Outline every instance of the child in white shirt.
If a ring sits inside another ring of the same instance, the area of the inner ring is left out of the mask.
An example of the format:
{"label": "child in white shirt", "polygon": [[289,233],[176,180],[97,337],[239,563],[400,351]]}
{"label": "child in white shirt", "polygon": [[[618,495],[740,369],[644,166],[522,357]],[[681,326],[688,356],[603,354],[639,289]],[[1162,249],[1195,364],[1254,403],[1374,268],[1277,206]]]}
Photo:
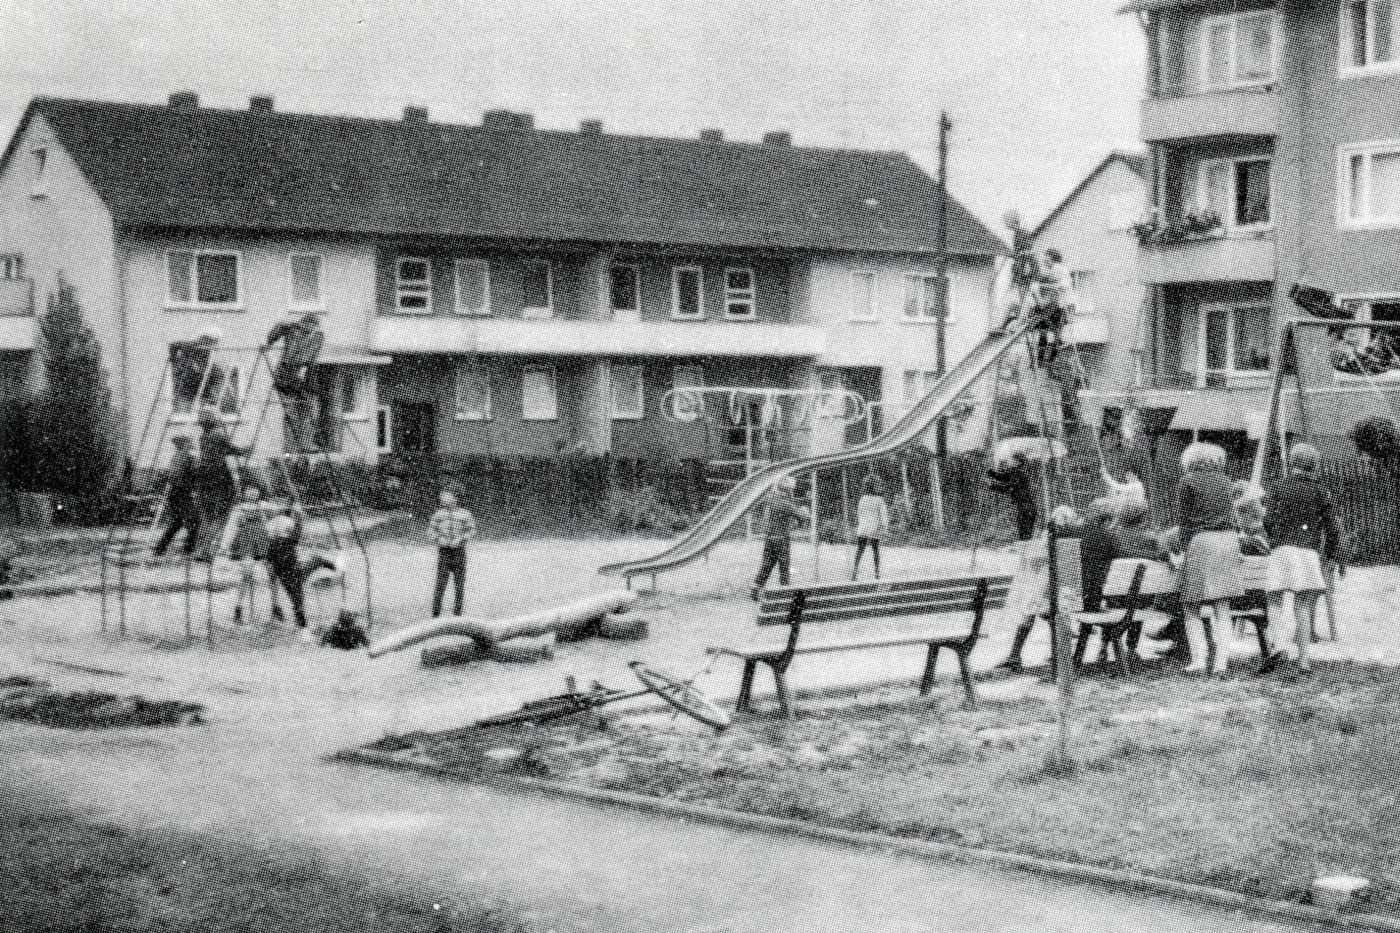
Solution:
{"label": "child in white shirt", "polygon": [[890,521],[887,503],[881,494],[879,480],[873,475],[867,475],[862,484],[862,495],[857,504],[857,541],[852,578],[854,582],[858,577],[860,564],[865,551],[868,547],[873,555],[875,579],[880,579],[880,540],[888,533]]}

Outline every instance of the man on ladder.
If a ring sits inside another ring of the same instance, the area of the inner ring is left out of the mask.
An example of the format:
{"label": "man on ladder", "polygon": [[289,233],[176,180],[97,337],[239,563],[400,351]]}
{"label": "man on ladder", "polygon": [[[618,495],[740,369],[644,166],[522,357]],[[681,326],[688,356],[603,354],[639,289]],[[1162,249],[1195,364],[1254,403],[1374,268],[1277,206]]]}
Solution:
{"label": "man on ladder", "polygon": [[273,374],[273,386],[281,398],[294,451],[300,453],[314,452],[317,448],[311,430],[311,422],[315,404],[311,389],[310,378],[324,344],[325,336],[320,327],[318,313],[309,312],[297,321],[280,323],[273,327],[266,340],[266,346],[270,348],[280,341],[284,343],[282,356]]}

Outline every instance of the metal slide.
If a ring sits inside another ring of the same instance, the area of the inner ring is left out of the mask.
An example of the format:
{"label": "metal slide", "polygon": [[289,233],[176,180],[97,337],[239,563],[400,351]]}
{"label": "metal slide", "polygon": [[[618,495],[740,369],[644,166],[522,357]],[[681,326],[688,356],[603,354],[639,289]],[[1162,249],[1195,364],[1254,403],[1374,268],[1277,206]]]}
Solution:
{"label": "metal slide", "polygon": [[623,576],[629,583],[633,576],[652,574],[675,568],[702,556],[770,490],[783,478],[835,466],[888,456],[915,442],[951,404],[966,389],[1020,339],[1035,323],[1024,315],[1001,334],[988,338],[955,366],[915,405],[886,431],[869,442],[837,453],[798,458],[773,464],[749,476],[739,483],[684,535],[663,551],[649,558],[599,567],[599,573]]}

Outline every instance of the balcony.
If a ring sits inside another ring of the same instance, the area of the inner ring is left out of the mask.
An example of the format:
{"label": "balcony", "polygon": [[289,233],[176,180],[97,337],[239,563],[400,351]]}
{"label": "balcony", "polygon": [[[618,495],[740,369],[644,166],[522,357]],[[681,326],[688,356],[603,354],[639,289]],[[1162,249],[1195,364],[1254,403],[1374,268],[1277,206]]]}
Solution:
{"label": "balcony", "polygon": [[26,279],[0,279],[0,351],[31,351],[35,349],[37,324],[34,314],[34,283]]}
{"label": "balcony", "polygon": [[1122,409],[1169,407],[1177,409],[1169,427],[1175,431],[1244,431],[1254,439],[1261,435],[1269,406],[1269,386],[1266,380],[1242,380],[1240,384],[1217,388],[1198,388],[1194,387],[1081,390],[1080,397],[1086,419],[1098,424],[1101,420],[1103,408],[1113,407]]}
{"label": "balcony", "polygon": [[1210,137],[1275,136],[1279,125],[1279,95],[1269,87],[1148,98],[1141,103],[1141,138],[1149,144]]}
{"label": "balcony", "polygon": [[446,354],[451,355],[657,357],[694,356],[808,358],[822,355],[827,347],[825,333],[817,327],[743,322],[655,322],[621,324],[609,321],[541,321],[396,317],[381,316],[375,319],[372,351],[384,354]]}
{"label": "balcony", "polygon": [[1157,285],[1177,283],[1271,281],[1275,278],[1275,246],[1272,232],[1237,235],[1186,240],[1174,243],[1143,245],[1138,252],[1139,279],[1144,283]]}

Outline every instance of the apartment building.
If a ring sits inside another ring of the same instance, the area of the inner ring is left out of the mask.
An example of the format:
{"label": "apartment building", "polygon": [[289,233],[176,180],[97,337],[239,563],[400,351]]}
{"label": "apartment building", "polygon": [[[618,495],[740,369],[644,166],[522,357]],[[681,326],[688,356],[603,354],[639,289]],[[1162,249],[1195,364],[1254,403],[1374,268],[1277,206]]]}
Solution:
{"label": "apartment building", "polygon": [[[1141,133],[1150,150],[1151,196],[1157,223],[1143,232],[1139,270],[1150,297],[1146,389],[1132,399],[1138,405],[1175,406],[1174,433],[1219,440],[1240,454],[1249,452],[1263,427],[1267,379],[1279,323],[1299,313],[1287,297],[1294,282],[1323,287],[1344,296],[1359,319],[1400,317],[1400,169],[1400,60],[1393,45],[1398,7],[1388,0],[1247,0],[1226,3],[1191,0],[1137,0],[1124,10],[1138,17],[1147,35],[1146,93],[1141,112]],[[1327,371],[1325,337],[1314,333],[1299,354],[1310,384],[1319,390],[1310,400],[1312,431],[1342,436],[1356,419],[1389,408],[1375,388]],[[1299,414],[1293,398],[1285,420],[1296,428]]]}
{"label": "apartment building", "polygon": [[[876,404],[925,390],[942,356],[950,367],[985,337],[993,260],[1004,245],[958,203],[948,199],[949,316],[938,318],[936,246],[937,185],[903,153],[806,148],[775,131],[758,143],[731,142],[712,129],[691,140],[620,136],[588,120],[575,133],[539,130],[529,115],[491,110],[474,126],[434,123],[423,108],[407,107],[398,121],[280,113],[268,97],[254,97],[245,110],[210,109],[186,91],[158,106],[48,99],[33,100],[0,161],[0,360],[32,388],[38,374],[33,314],[60,275],[72,283],[98,337],[131,447],[152,404],[188,418],[192,400],[160,397],[168,346],[215,324],[225,335],[226,414],[256,380],[254,347],[275,323],[310,310],[320,312],[328,340],[319,374],[322,437],[351,455],[550,456],[570,449],[640,458],[714,457],[735,441],[730,405],[689,421],[662,411],[669,390],[688,387],[850,388]],[[783,454],[861,439],[866,429],[822,430],[819,425],[785,433]],[[277,424],[260,435],[270,449],[281,443]]]}

